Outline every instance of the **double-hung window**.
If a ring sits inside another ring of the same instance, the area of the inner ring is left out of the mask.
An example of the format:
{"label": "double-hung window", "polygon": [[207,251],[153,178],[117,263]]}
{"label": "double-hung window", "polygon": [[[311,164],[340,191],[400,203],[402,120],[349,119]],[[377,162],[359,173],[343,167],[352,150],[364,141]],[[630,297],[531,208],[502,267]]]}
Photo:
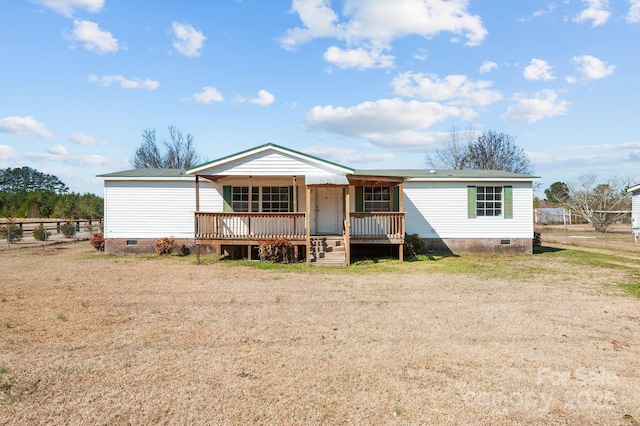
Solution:
{"label": "double-hung window", "polygon": [[502,216],[502,186],[477,186],[476,201],[476,212],[477,216]]}
{"label": "double-hung window", "polygon": [[[231,193],[231,203],[232,211],[237,212],[249,212],[249,187],[237,187],[233,186]],[[258,199],[259,195],[258,191],[259,187],[252,187],[252,194],[251,198],[252,206],[252,211],[258,211]]]}
{"label": "double-hung window", "polygon": [[261,187],[261,212],[289,212],[289,202],[290,196],[289,191],[290,187],[285,186],[281,187]]}
{"label": "double-hung window", "polygon": [[355,212],[395,212],[399,211],[400,197],[400,187],[396,185],[396,186],[385,187],[377,186],[355,186]]}
{"label": "double-hung window", "polygon": [[391,212],[391,193],[389,187],[369,187],[365,186],[363,189],[364,212]]}

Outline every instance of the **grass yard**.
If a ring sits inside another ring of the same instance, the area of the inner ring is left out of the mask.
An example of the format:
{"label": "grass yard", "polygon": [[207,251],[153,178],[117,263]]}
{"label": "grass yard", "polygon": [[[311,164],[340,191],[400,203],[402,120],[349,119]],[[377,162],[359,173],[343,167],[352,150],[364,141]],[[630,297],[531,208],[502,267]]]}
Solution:
{"label": "grass yard", "polygon": [[434,257],[417,262],[363,262],[348,268],[326,269],[301,265],[285,267],[209,260],[198,266],[192,257],[110,256],[94,252],[87,242],[0,252],[0,424],[384,424],[599,424],[640,425],[640,261],[630,256],[548,248],[533,256],[488,256]]}

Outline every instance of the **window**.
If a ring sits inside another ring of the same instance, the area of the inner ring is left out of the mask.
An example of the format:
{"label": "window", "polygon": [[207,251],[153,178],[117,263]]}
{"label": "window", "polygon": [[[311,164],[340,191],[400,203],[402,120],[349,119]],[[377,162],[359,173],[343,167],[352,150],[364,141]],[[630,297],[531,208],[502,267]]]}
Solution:
{"label": "window", "polygon": [[[232,187],[231,199],[231,203],[232,211],[237,212],[249,212],[249,187]],[[252,187],[252,211],[258,211],[258,187]]]}
{"label": "window", "polygon": [[262,187],[262,212],[289,212],[289,187]]}
{"label": "window", "polygon": [[[290,212],[290,198],[292,189],[289,187],[251,187],[251,212]],[[225,186],[223,189],[223,196],[225,204],[225,209],[230,208],[226,211],[241,212],[249,212],[249,187],[245,186]]]}
{"label": "window", "polygon": [[477,186],[476,201],[476,212],[477,216],[502,216],[502,187],[496,186]]}
{"label": "window", "polygon": [[391,195],[389,187],[368,187],[364,186],[363,190],[364,212],[391,212]]}
{"label": "window", "polygon": [[506,219],[513,219],[513,190],[512,186],[468,186],[468,218],[485,217],[502,217]]}

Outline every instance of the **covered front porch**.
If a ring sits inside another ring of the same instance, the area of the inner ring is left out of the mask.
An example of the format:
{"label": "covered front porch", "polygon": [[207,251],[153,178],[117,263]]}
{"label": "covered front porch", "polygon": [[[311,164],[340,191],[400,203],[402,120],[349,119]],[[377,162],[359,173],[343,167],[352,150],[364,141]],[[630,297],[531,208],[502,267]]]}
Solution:
{"label": "covered front porch", "polygon": [[[397,246],[398,257],[402,260],[405,229],[404,214],[402,210],[402,181],[397,178],[385,178],[365,176],[308,175],[303,177],[280,177],[281,182],[290,181],[287,193],[290,211],[278,212],[253,211],[224,211],[220,212],[200,211],[200,198],[199,183],[201,178],[210,179],[210,177],[196,175],[196,211],[194,217],[194,224],[197,258],[199,263],[200,245],[212,245],[219,251],[225,246],[247,246],[246,255],[251,260],[253,247],[258,246],[261,241],[285,238],[294,246],[296,259],[304,257],[306,263],[326,263],[333,259],[336,264],[351,264],[351,245],[390,245]],[[255,201],[246,203],[246,210],[261,209],[262,188],[259,192],[252,188],[259,187],[267,180],[247,176],[239,179],[246,181],[247,194],[259,194],[247,197]],[[388,188],[383,191],[389,199],[387,209],[396,211],[363,211],[382,204],[363,192],[363,187]],[[225,201],[225,209],[233,210],[233,203]],[[223,177],[214,177],[220,185],[225,183]],[[238,177],[234,177],[234,182],[238,182]],[[373,200],[366,201],[367,196]]]}

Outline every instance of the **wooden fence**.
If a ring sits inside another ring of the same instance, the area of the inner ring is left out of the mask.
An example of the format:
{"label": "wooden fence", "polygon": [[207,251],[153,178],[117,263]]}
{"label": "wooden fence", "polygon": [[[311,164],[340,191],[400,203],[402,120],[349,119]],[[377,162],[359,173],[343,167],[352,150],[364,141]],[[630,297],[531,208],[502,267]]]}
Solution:
{"label": "wooden fence", "polygon": [[[102,219],[71,219],[67,220],[61,219],[16,219],[12,221],[23,230],[22,238],[31,237],[33,236],[33,230],[41,225],[53,236],[61,234],[61,226],[66,223],[72,223],[75,227],[75,234],[101,232]],[[7,222],[7,219],[0,219],[0,226],[4,226]]]}

